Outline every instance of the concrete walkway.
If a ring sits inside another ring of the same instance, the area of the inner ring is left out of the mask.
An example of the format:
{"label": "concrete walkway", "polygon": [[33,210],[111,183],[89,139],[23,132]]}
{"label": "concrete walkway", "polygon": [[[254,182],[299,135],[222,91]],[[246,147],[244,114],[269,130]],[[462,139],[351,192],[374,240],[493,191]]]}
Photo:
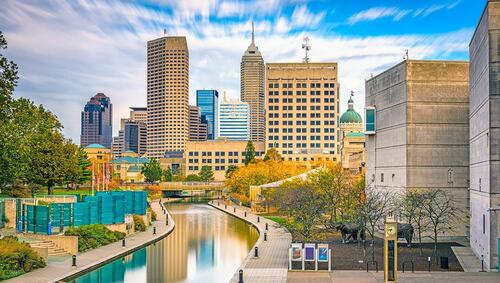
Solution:
{"label": "concrete walkway", "polygon": [[[22,283],[23,282],[35,283],[42,282],[59,282],[66,278],[83,274],[96,267],[114,260],[122,256],[133,252],[165,237],[174,229],[175,225],[174,221],[168,214],[165,215],[158,201],[154,201],[151,205],[152,209],[157,213],[157,221],[144,232],[137,233],[126,238],[126,247],[122,247],[122,241],[117,242],[95,249],[77,255],[77,267],[72,267],[72,257],[62,261],[49,262],[47,267],[33,271],[3,282],[13,283],[16,282]],[[153,234],[153,226],[156,227],[156,235]],[[168,226],[166,225],[166,215],[169,221]]]}
{"label": "concrete walkway", "polygon": [[451,247],[453,251],[464,271],[465,272],[476,272],[481,271],[481,261],[475,256],[470,247],[465,246],[463,247],[455,246]]}
{"label": "concrete walkway", "polygon": [[[259,238],[254,246],[230,281],[232,283],[238,283],[238,271],[243,269],[243,278],[245,283],[271,283],[283,283],[287,282],[288,261],[288,250],[292,240],[291,234],[285,229],[281,227],[276,223],[265,218],[251,213],[250,209],[244,207],[228,205],[222,201],[213,201],[208,204],[214,207],[250,223],[257,228],[260,234]],[[254,257],[255,246],[258,248],[258,258]],[[264,233],[267,233],[267,241],[264,241]],[[266,230],[266,223],[268,226],[268,230]]]}
{"label": "concrete walkway", "polygon": [[[352,271],[334,271],[330,273],[326,272],[289,272],[288,277],[288,282],[291,283],[352,283],[380,283],[384,282],[383,271],[378,272]],[[483,283],[496,283],[500,282],[500,274],[491,272],[485,273],[478,272],[474,273],[458,272],[423,272],[407,273],[398,272],[398,282],[403,283],[445,283],[449,282],[458,283],[468,283],[472,282]]]}

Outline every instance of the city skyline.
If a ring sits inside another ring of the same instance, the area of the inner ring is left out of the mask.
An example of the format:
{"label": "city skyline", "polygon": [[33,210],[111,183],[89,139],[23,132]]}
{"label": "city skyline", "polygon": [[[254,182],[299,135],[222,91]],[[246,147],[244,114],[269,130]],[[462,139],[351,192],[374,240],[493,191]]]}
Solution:
{"label": "city skyline", "polygon": [[[468,44],[484,4],[480,1],[464,0],[460,1],[423,1],[399,4],[395,1],[385,1],[375,4],[363,1],[354,7],[345,3],[328,3],[325,10],[324,2],[313,1],[299,2],[270,1],[236,2],[213,1],[204,5],[194,1],[173,2],[163,6],[154,3],[82,2],[55,4],[34,4],[7,1],[5,5],[11,13],[0,15],[0,23],[9,43],[6,54],[20,65],[21,77],[15,96],[31,97],[37,104],[43,104],[62,120],[65,135],[78,142],[79,138],[78,117],[73,115],[93,93],[104,92],[114,101],[114,137],[118,129],[119,118],[126,116],[129,105],[146,106],[146,42],[162,35],[163,29],[170,35],[186,36],[190,50],[190,104],[194,105],[196,89],[209,89],[226,90],[234,95],[239,93],[239,71],[241,55],[250,42],[251,20],[255,21],[256,37],[265,62],[300,62],[303,52],[300,47],[304,35],[311,38],[311,59],[316,62],[335,61],[339,63],[339,79],[342,83],[341,90],[340,112],[345,111],[349,90],[355,90],[355,109],[362,114],[364,79],[402,60],[405,49],[409,49],[411,59],[468,59]],[[460,21],[450,20],[460,16]],[[59,26],[67,26],[64,31]],[[79,20],[74,20],[77,13]]]}

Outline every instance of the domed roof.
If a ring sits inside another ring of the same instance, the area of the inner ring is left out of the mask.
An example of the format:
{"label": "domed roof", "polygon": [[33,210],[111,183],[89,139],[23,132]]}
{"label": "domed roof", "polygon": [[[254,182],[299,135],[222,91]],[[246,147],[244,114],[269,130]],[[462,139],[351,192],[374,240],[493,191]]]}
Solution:
{"label": "domed roof", "polygon": [[104,149],[107,147],[102,146],[104,145],[96,144],[90,144],[84,148],[93,149]]}
{"label": "domed roof", "polygon": [[361,124],[362,122],[362,118],[360,114],[355,111],[353,107],[354,102],[352,98],[353,97],[351,97],[348,102],[348,110],[341,115],[340,119],[340,123],[356,123]]}

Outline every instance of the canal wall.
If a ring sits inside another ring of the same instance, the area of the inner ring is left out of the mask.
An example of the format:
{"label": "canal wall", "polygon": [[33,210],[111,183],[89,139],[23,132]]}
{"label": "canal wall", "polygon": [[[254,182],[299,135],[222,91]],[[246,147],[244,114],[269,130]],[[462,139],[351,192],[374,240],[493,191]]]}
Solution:
{"label": "canal wall", "polygon": [[[256,282],[261,283],[274,282],[287,283],[288,259],[288,253],[292,238],[291,234],[285,228],[274,222],[265,218],[252,213],[250,209],[240,206],[233,206],[223,202],[214,200],[208,203],[211,206],[240,219],[250,224],[256,228],[259,233],[259,238],[239,267],[235,272],[230,282],[235,283],[239,282],[239,271],[243,270],[243,279],[245,283],[251,283]],[[258,257],[254,256],[256,247],[258,251]]]}
{"label": "canal wall", "polygon": [[[121,241],[117,242],[95,249],[77,255],[77,266],[73,267],[71,257],[63,261],[49,262],[45,268],[38,269],[3,282],[16,283],[28,282],[32,283],[43,282],[64,282],[80,276],[86,273],[126,255],[134,252],[164,238],[170,234],[176,226],[173,219],[168,212],[164,213],[158,201],[156,201],[151,204],[152,209],[157,213],[157,221],[150,226],[145,231],[126,238],[126,244],[124,248]],[[153,227],[156,227],[156,234],[153,234]],[[165,223],[168,216],[168,225]],[[165,202],[162,199],[161,203]]]}

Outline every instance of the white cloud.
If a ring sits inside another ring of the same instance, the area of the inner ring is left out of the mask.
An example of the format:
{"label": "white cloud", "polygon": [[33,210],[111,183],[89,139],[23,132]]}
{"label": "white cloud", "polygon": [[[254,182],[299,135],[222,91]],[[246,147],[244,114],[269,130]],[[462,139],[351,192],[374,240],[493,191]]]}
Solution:
{"label": "white cloud", "polygon": [[398,21],[404,17],[405,15],[409,13],[409,10],[402,10],[395,7],[374,7],[357,13],[353,15],[348,18],[347,22],[352,25],[364,21],[371,21],[386,17],[391,17],[394,21]]}
{"label": "white cloud", "polygon": [[[87,100],[97,92],[104,92],[110,96],[114,105],[114,131],[118,131],[119,119],[128,115],[128,106],[146,106],[146,41],[162,35],[163,28],[167,28],[169,34],[187,36],[190,54],[190,102],[195,104],[195,89],[214,88],[222,92],[226,89],[229,97],[239,98],[239,73],[241,56],[250,42],[250,16],[238,22],[221,23],[178,20],[181,15],[188,17],[207,15],[205,10],[210,8],[183,6],[184,11],[175,16],[134,5],[117,2],[90,2],[72,3],[60,2],[56,5],[37,6],[16,1],[7,1],[5,7],[10,13],[0,13],[0,23],[10,46],[6,55],[20,65],[21,78],[15,95],[28,97],[44,105],[58,116],[65,127],[64,133],[78,142],[80,129],[80,112]],[[301,48],[302,38],[307,34],[311,39],[312,48],[310,55],[312,61],[338,61],[341,90],[341,109],[345,109],[348,95],[352,89],[357,93],[355,97],[356,107],[361,111],[364,104],[364,79],[402,60],[404,49],[410,49],[410,58],[445,58],[454,52],[467,53],[471,30],[462,30],[445,34],[359,37],[330,34],[326,35],[309,30],[299,33],[287,34],[294,26],[319,24],[317,18],[324,16],[312,14],[301,2],[292,15],[279,14],[273,21],[256,18],[256,42],[266,62],[300,62],[304,54]]]}

